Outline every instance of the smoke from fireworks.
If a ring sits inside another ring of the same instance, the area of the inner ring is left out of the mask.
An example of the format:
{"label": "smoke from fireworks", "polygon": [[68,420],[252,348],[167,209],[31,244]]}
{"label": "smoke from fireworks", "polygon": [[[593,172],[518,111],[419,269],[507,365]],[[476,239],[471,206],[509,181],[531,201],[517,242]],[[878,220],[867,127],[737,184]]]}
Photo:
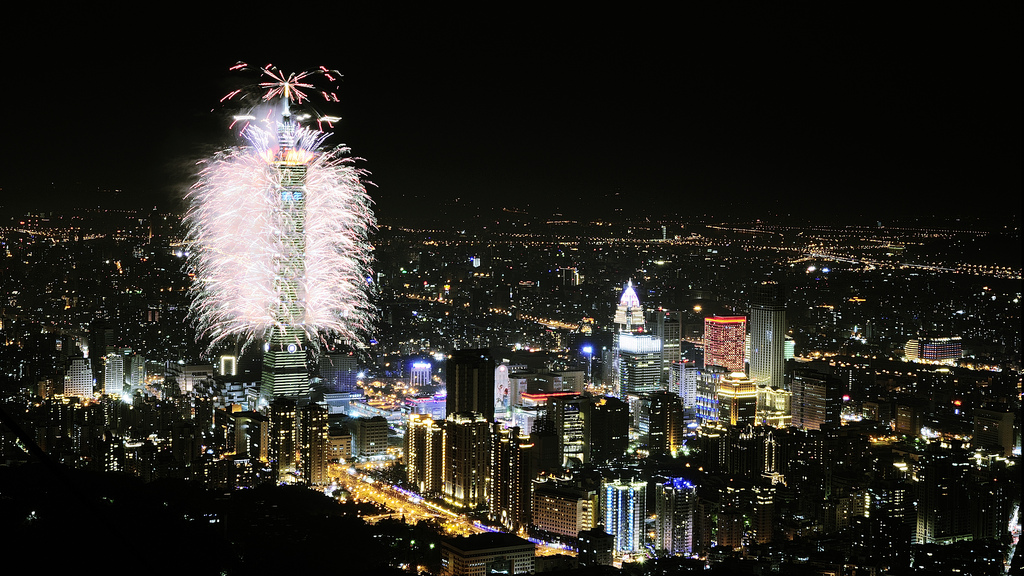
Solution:
{"label": "smoke from fireworks", "polygon": [[[203,337],[211,338],[211,347],[226,338],[237,337],[245,343],[269,337],[271,331],[289,326],[300,327],[314,344],[328,335],[356,344],[368,329],[372,311],[368,301],[371,249],[366,236],[376,223],[363,182],[364,171],[355,167],[347,147],[325,148],[326,133],[294,124],[289,103],[300,103],[307,97],[301,89],[313,88],[306,80],[313,72],[286,75],[269,66],[262,71],[275,81],[258,85],[264,91],[262,112],[264,127],[250,121],[241,130],[247,143],[221,151],[202,162],[198,180],[188,194],[187,241],[190,247],[189,271],[194,277],[191,315]],[[290,273],[287,263],[295,254],[283,231],[296,229],[296,214],[284,207],[298,193],[306,205],[297,228],[303,232],[302,272],[298,278],[284,278]],[[286,166],[304,166],[306,184],[299,190],[282,185]],[[282,305],[290,296],[282,291],[297,291],[299,305],[292,307]],[[246,117],[251,120],[260,116],[255,109]]]}

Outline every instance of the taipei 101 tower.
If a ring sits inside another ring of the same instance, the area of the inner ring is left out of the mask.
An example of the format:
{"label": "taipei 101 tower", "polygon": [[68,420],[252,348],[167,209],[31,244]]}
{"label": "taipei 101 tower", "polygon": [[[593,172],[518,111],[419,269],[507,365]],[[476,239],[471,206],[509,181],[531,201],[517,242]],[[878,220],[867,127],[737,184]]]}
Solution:
{"label": "taipei 101 tower", "polygon": [[[198,181],[188,194],[189,210],[186,216],[189,270],[194,279],[190,314],[201,336],[209,339],[208,353],[236,338],[242,345],[263,342],[263,366],[260,390],[261,400],[304,395],[308,390],[307,353],[341,345],[353,348],[363,347],[374,314],[368,298],[372,290],[370,231],[376,226],[371,203],[362,181],[365,172],[355,167],[346,147],[323,147],[330,134],[322,130],[340,118],[316,114],[316,129],[301,125],[315,115],[308,110],[291,108],[308,100],[304,90],[314,88],[313,78],[337,79],[340,75],[325,68],[286,75],[270,65],[259,70],[267,81],[259,83],[259,102],[234,119],[246,144],[224,150],[201,162]],[[332,91],[316,88],[329,103],[339,101]],[[246,98],[250,92],[236,90],[223,99]],[[233,69],[248,69],[242,62]]]}
{"label": "taipei 101 tower", "polygon": [[305,332],[299,326],[303,317],[305,295],[302,280],[305,276],[305,206],[306,165],[300,162],[302,155],[294,149],[295,124],[291,121],[287,98],[285,98],[283,116],[278,129],[278,152],[273,165],[279,174],[282,221],[281,239],[282,251],[276,255],[274,264],[277,269],[274,281],[278,284],[276,292],[279,296],[275,318],[278,327],[271,330],[269,341],[264,346],[264,352],[260,396],[267,398],[282,396],[295,397],[307,392],[309,379],[306,364]]}

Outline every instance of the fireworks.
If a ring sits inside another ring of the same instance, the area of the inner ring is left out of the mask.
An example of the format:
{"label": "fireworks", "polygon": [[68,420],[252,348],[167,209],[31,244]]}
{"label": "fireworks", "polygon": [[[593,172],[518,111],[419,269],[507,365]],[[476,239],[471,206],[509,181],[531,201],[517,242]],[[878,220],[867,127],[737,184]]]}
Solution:
{"label": "fireworks", "polygon": [[[231,336],[246,342],[269,338],[274,331],[283,332],[286,327],[299,328],[313,344],[329,334],[350,342],[359,342],[369,326],[372,311],[368,302],[371,249],[366,237],[376,223],[363,182],[365,172],[355,167],[347,147],[325,148],[326,133],[300,126],[292,120],[287,101],[302,102],[312,85],[305,80],[314,75],[331,75],[325,70],[286,75],[269,66],[262,71],[274,81],[260,83],[269,113],[249,113],[242,134],[247,143],[218,153],[200,163],[199,179],[188,194],[187,241],[190,246],[189,272],[194,276],[191,315],[203,336],[211,339],[211,346]],[[262,117],[264,128],[251,120]]]}

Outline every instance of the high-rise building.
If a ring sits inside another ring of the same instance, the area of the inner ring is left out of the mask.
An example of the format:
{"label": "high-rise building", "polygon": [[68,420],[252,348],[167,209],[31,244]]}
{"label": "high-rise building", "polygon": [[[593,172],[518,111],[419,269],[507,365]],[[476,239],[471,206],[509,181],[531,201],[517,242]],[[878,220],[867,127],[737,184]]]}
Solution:
{"label": "high-rise building", "polygon": [[678,477],[668,479],[655,485],[655,528],[656,540],[655,547],[661,554],[689,556],[693,554],[693,535],[694,519],[697,497],[696,486],[684,478]]}
{"label": "high-rise building", "polygon": [[618,554],[642,551],[645,538],[644,531],[646,516],[646,496],[647,482],[642,480],[626,479],[612,479],[602,481],[600,498],[602,517],[605,527],[615,538],[615,552]]}
{"label": "high-rise building", "polygon": [[798,370],[790,378],[791,425],[804,430],[819,430],[839,425],[842,398],[841,381],[811,370]]}
{"label": "high-rise building", "polygon": [[498,522],[510,531],[515,532],[529,524],[531,507],[531,485],[534,476],[530,451],[533,445],[528,436],[521,435],[518,427],[506,428],[495,422],[492,426],[491,443],[491,459],[488,496],[491,519]]}
{"label": "high-rise building", "polygon": [[618,342],[619,382],[619,396],[625,396],[654,391],[660,389],[661,375],[661,341],[656,337],[646,334],[638,334],[620,333]]}
{"label": "high-rise building", "polygon": [[791,403],[792,395],[790,391],[765,385],[757,385],[757,413],[756,420],[759,424],[781,428],[789,427],[791,423]]}
{"label": "high-rise building", "polygon": [[677,393],[682,401],[685,407],[692,407],[697,405],[697,386],[699,375],[699,368],[696,362],[681,360],[672,364],[669,383],[669,390]]}
{"label": "high-rise building", "polygon": [[680,311],[659,310],[655,314],[656,322],[654,323],[655,335],[662,341],[661,376],[661,382],[671,382],[671,368],[673,363],[681,360],[682,327],[682,320]]}
{"label": "high-rise building", "polygon": [[757,387],[754,381],[742,372],[735,372],[722,378],[718,388],[718,400],[719,418],[722,423],[738,426],[745,426],[755,424],[756,420],[757,396]]}
{"label": "high-rise building", "polygon": [[591,408],[590,439],[591,443],[590,454],[591,461],[598,464],[623,456],[628,446],[629,438],[629,411],[628,404],[623,400],[612,397],[598,397]]}
{"label": "high-rise building", "polygon": [[533,512],[532,521],[533,528],[546,533],[550,536],[567,541],[575,541],[580,532],[592,529],[598,521],[599,499],[596,491],[582,488],[578,483],[550,478],[536,480],[533,484],[532,508]]}
{"label": "high-rise building", "polygon": [[746,326],[746,317],[738,316],[721,317],[715,316],[705,318],[704,337],[704,367],[721,366],[729,372],[742,372],[746,371],[745,358]]}
{"label": "high-rise building", "polygon": [[300,410],[300,464],[303,482],[309,485],[320,486],[329,483],[328,464],[330,456],[330,448],[328,438],[328,413],[327,408],[316,403],[311,403]]}
{"label": "high-rise building", "polygon": [[997,450],[1007,457],[1011,456],[1014,446],[1014,412],[1005,409],[976,408],[974,412],[974,433],[972,437],[972,447]]}
{"label": "high-rise building", "polygon": [[92,398],[94,391],[94,381],[91,363],[89,358],[74,358],[70,362],[65,374],[64,383],[64,395],[69,396],[80,396],[88,398]]}
{"label": "high-rise building", "polygon": [[696,386],[696,401],[695,405],[697,418],[703,422],[717,422],[719,418],[718,390],[721,379],[728,374],[724,367],[710,365],[698,371]]}
{"label": "high-rise building", "polygon": [[295,401],[285,397],[277,397],[270,403],[270,448],[269,452],[271,466],[276,476],[277,481],[284,481],[292,475],[297,468],[298,460],[298,441],[296,425],[296,405]]}
{"label": "high-rise building", "polygon": [[124,373],[124,357],[117,353],[110,353],[103,357],[105,366],[104,373],[104,393],[109,394],[123,394],[125,376]]}
{"label": "high-rise building", "polygon": [[658,391],[650,394],[649,419],[649,438],[648,447],[651,455],[670,456],[675,457],[684,444],[685,423],[682,402],[676,394],[666,391]]}
{"label": "high-rise building", "polygon": [[127,381],[130,386],[130,393],[133,393],[145,385],[146,377],[146,361],[145,357],[139,354],[134,354],[130,356],[130,364],[129,368],[130,372],[128,376]]}
{"label": "high-rise building", "polygon": [[466,349],[452,352],[446,363],[446,385],[447,389],[446,412],[448,416],[458,413],[473,412],[479,414],[487,421],[493,421],[495,405],[495,363],[487,349]]}
{"label": "high-rise building", "polygon": [[352,392],[358,390],[358,368],[357,359],[354,354],[342,353],[326,353],[319,358],[319,372],[322,384],[328,392],[334,393],[343,392]]}
{"label": "high-rise building", "polygon": [[587,463],[591,462],[591,415],[594,401],[589,396],[569,395],[571,396],[552,395],[547,401],[547,417],[550,421],[557,438],[562,465],[569,466]]}
{"label": "high-rise building", "polygon": [[785,308],[785,299],[782,287],[776,282],[766,282],[756,286],[753,291],[750,306],[750,361],[749,376],[758,384],[762,384],[777,388],[784,388],[785,340],[787,327]]}
{"label": "high-rise building", "polygon": [[410,375],[410,385],[415,388],[419,388],[431,385],[432,365],[428,362],[423,361],[413,362],[411,366]]}
{"label": "high-rise building", "polygon": [[479,414],[471,412],[463,412],[449,415],[445,422],[443,448],[442,493],[444,500],[454,507],[460,509],[470,509],[486,503],[487,477],[490,460],[490,432],[489,421]]}
{"label": "high-rise building", "polygon": [[440,493],[442,485],[441,481],[443,445],[443,421],[439,422],[434,420],[430,414],[411,414],[408,424],[405,439],[405,460],[407,468],[408,482],[415,487],[416,491],[424,495]]}
{"label": "high-rise building", "polygon": [[637,295],[630,280],[624,289],[617,306],[614,318],[614,322],[616,325],[616,332],[622,332],[631,333],[642,332],[645,326],[644,312],[641,306]]}
{"label": "high-rise building", "polygon": [[268,398],[283,396],[294,398],[306,394],[309,389],[309,376],[306,361],[306,336],[301,324],[305,314],[305,291],[304,287],[306,240],[305,222],[307,165],[292,160],[297,126],[291,119],[286,105],[283,122],[278,123],[278,152],[273,165],[279,176],[280,209],[283,213],[279,230],[280,250],[274,261],[276,271],[274,288],[279,298],[272,313],[277,326],[272,329],[264,346],[263,369],[261,384],[261,396]]}
{"label": "high-rise building", "polygon": [[359,418],[355,423],[355,444],[354,451],[360,457],[369,458],[387,455],[389,426],[387,420],[381,415],[368,418]]}

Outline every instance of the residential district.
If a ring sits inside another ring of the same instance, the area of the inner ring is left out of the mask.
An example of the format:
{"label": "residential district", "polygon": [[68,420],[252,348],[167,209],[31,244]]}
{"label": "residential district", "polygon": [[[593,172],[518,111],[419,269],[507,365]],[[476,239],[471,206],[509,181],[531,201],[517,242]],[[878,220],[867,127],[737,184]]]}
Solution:
{"label": "residential district", "polygon": [[[307,374],[299,391],[277,394],[273,375],[261,374],[262,346],[198,341],[189,312],[190,286],[180,216],[155,211],[95,210],[7,214],[0,223],[0,379],[2,390],[0,513],[15,533],[8,542],[8,563],[21,554],[41,566],[130,565],[134,570],[225,573],[297,572],[467,574],[576,573],[677,574],[1003,574],[1012,568],[1020,527],[1021,280],[1019,223],[911,219],[860,224],[774,221],[579,221],[507,210],[482,214],[468,224],[445,227],[382,222],[373,239],[376,326],[363,342],[321,341],[307,353]],[[50,554],[76,541],[73,555]]]}

